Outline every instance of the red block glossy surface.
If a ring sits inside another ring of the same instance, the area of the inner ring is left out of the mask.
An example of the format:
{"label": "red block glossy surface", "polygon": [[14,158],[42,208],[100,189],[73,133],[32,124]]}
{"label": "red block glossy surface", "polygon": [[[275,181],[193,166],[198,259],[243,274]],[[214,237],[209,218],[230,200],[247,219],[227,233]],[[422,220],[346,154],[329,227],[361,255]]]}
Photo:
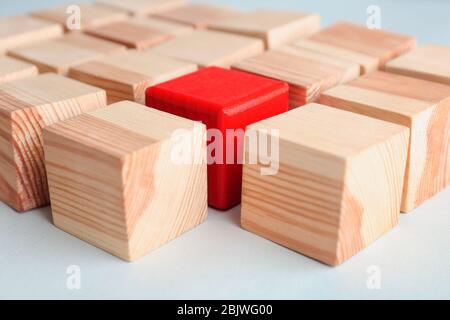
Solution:
{"label": "red block glossy surface", "polygon": [[[235,138],[234,150],[226,150],[227,143],[226,134],[226,129],[244,129],[251,124],[287,111],[288,107],[288,85],[283,82],[235,70],[229,70],[216,67],[210,67],[164,83],[148,88],[146,94],[146,105],[167,112],[190,119],[203,122],[210,129],[217,129],[222,132],[224,139],[222,144],[225,148],[223,155],[223,164],[217,163],[208,165],[208,201],[210,206],[219,209],[226,210],[240,203],[242,179],[242,164],[238,164],[236,160],[237,152],[236,148],[242,147],[242,138]],[[226,164],[226,154],[230,152],[234,152],[235,164]]]}

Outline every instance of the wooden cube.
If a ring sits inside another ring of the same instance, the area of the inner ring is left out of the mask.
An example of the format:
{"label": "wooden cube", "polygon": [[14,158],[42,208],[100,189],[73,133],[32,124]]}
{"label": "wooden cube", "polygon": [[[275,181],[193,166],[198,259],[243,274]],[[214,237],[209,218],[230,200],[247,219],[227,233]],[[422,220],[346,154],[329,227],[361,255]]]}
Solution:
{"label": "wooden cube", "polygon": [[195,64],[181,61],[149,52],[142,52],[134,50],[126,51],[128,52],[116,54],[83,64],[77,66],[70,69],[69,77],[100,87],[106,90],[109,104],[123,100],[129,100],[145,104],[145,89],[150,86],[196,71],[197,67]]}
{"label": "wooden cube", "polygon": [[[105,24],[127,19],[128,16],[126,12],[121,10],[110,8],[99,5],[86,4],[84,5],[79,5],[81,15],[80,20],[81,23],[78,30],[82,30],[91,27],[97,27]],[[67,12],[69,5],[48,9],[36,11],[32,13],[33,16],[58,23],[64,27],[66,31],[71,30],[67,23],[72,14]]]}
{"label": "wooden cube", "polygon": [[[153,250],[203,222],[207,215],[207,179],[206,164],[198,159],[206,155],[205,130],[204,125],[155,110],[131,102],[125,101],[74,118],[47,128],[44,133],[45,158],[51,199],[53,220],[56,226],[127,261],[132,261]],[[188,144],[192,151],[192,162],[180,163],[171,157],[179,143],[172,139],[175,130],[182,130],[191,138],[182,145]]]}
{"label": "wooden cube", "polygon": [[263,9],[247,13],[240,16],[224,20],[220,20],[211,24],[209,28],[215,30],[235,33],[243,35],[256,37],[262,39],[265,43],[266,48],[273,49],[289,42],[299,37],[309,35],[320,30],[320,15],[311,13],[306,13],[291,11],[263,10]]}
{"label": "wooden cube", "polygon": [[306,40],[302,39],[292,45],[306,49],[355,62],[360,64],[362,73],[370,72],[380,67],[384,66],[387,61],[416,47],[416,41],[415,37],[403,35],[383,30],[370,29],[365,26],[346,22],[339,22],[313,35]]}
{"label": "wooden cube", "polygon": [[6,82],[17,80],[34,76],[38,74],[38,70],[36,66],[10,57],[4,56],[0,56],[0,84]]}
{"label": "wooden cube", "polygon": [[0,164],[0,200],[6,203],[18,211],[25,211],[48,204],[49,200],[42,142],[42,129],[47,126],[94,109],[106,106],[106,95],[103,90],[54,74],[46,74],[0,85],[0,152],[2,160]]}
{"label": "wooden cube", "polygon": [[[279,153],[278,171],[271,175],[261,175],[262,163],[244,163],[241,220],[242,226],[249,231],[296,251],[330,265],[338,265],[364,248],[398,223],[403,181],[407,155],[409,132],[406,127],[317,104],[310,104],[252,125],[247,128],[259,134],[257,143],[266,143],[267,139],[278,139]],[[260,159],[265,159],[246,143],[246,159],[252,154]]]}
{"label": "wooden cube", "polygon": [[241,197],[242,173],[242,163],[241,159],[243,139],[241,135],[247,125],[281,113],[288,110],[288,86],[282,82],[242,72],[214,67],[210,67],[170,81],[148,88],[146,102],[147,106],[190,119],[200,121],[206,125],[209,131],[208,142],[208,201],[210,206],[222,210],[226,210],[240,203]]}
{"label": "wooden cube", "polygon": [[183,6],[182,6],[155,14],[155,16],[161,18],[181,23],[197,28],[205,28],[214,23],[232,18],[241,17],[241,12],[227,7],[219,6],[215,6],[204,4],[188,4]]}
{"label": "wooden cube", "polygon": [[74,33],[61,38],[15,49],[9,51],[8,55],[36,65],[41,73],[52,72],[59,74],[66,75],[71,67],[93,60],[100,58],[105,55],[116,52],[125,51],[125,47],[111,42],[84,35],[79,33]]}
{"label": "wooden cube", "polygon": [[0,54],[5,52],[11,49],[30,44],[59,37],[63,35],[63,29],[59,24],[29,16],[16,16],[12,17],[8,17],[0,18]]}
{"label": "wooden cube", "polygon": [[158,19],[138,17],[129,20],[107,24],[99,27],[86,29],[85,32],[91,35],[125,45],[129,48],[144,49],[160,43],[179,35],[190,33],[193,29],[183,25]]}
{"label": "wooden cube", "polygon": [[255,38],[216,31],[199,30],[187,35],[178,37],[150,49],[153,52],[174,58],[190,62],[195,63],[200,67],[216,66],[227,67],[236,62],[258,54],[264,52],[264,46],[263,41]]}
{"label": "wooden cube", "polygon": [[249,72],[284,81],[289,84],[289,100],[290,108],[295,108],[317,100],[321,92],[334,86],[354,79],[359,76],[359,65],[353,62],[306,50],[289,46],[285,46],[247,59],[233,64],[232,68]]}
{"label": "wooden cube", "polygon": [[358,113],[379,119],[407,126],[411,132],[409,156],[406,172],[401,211],[406,212],[410,211],[443,189],[450,184],[450,86],[443,85],[431,82],[383,72],[374,72],[347,84],[328,90],[322,94],[320,102],[341,109]]}
{"label": "wooden cube", "polygon": [[450,57],[450,47],[438,45],[427,45],[415,49],[388,62],[385,67],[386,71],[395,73],[407,76],[420,78],[426,80],[433,81],[445,84],[450,85],[450,65],[449,61]]}
{"label": "wooden cube", "polygon": [[97,0],[97,4],[98,4],[118,9],[123,10],[132,15],[139,16],[145,16],[172,9],[182,5],[185,3],[185,0],[125,0]]}

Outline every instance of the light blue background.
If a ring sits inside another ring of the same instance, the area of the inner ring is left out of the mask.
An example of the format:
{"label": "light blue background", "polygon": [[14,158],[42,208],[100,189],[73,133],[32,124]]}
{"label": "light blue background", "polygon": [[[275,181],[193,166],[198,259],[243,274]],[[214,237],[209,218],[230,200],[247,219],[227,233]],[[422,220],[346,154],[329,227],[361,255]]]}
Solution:
{"label": "light blue background", "polygon": [[[54,298],[58,299],[109,298],[181,298],[186,299],[207,298],[241,298],[246,299],[283,298],[287,299],[334,298],[450,298],[450,188],[446,190],[410,214],[402,216],[400,225],[365,250],[337,268],[328,267],[242,230],[239,226],[239,207],[224,214],[211,209],[206,223],[132,264],[126,263],[59,230],[51,224],[49,208],[39,209],[21,216],[0,203],[0,298]],[[320,12],[324,26],[341,19],[365,23],[368,5],[379,5],[382,11],[382,27],[417,36],[421,43],[433,42],[450,45],[450,1],[363,1],[359,0],[323,1],[237,1],[211,1],[244,9],[267,7]],[[63,3],[72,4],[79,1],[0,0],[0,15],[18,14],[31,10]],[[81,269],[81,290],[71,291],[66,288],[66,270],[69,265],[78,265]],[[367,269],[374,264],[381,269],[381,290],[369,290],[366,284],[368,277]]]}

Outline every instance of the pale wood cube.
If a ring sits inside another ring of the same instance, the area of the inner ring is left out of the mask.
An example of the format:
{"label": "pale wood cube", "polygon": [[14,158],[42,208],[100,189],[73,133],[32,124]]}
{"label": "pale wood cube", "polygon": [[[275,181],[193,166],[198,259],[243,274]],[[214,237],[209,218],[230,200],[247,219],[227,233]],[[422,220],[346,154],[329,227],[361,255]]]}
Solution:
{"label": "pale wood cube", "polygon": [[10,57],[4,56],[0,56],[0,84],[6,82],[17,80],[34,76],[38,75],[38,70],[36,66]]}
{"label": "pale wood cube", "polygon": [[[69,233],[125,260],[132,261],[159,247],[203,222],[207,215],[207,173],[206,162],[200,161],[206,154],[206,129],[204,125],[130,102],[125,101],[80,116],[45,129],[44,137],[45,158],[51,198],[53,220],[56,226]],[[192,162],[181,163],[172,159],[173,150],[180,143],[171,139],[175,130],[182,130],[190,135],[190,140],[186,142],[192,152]]]}
{"label": "pale wood cube", "polygon": [[54,74],[46,74],[31,78],[0,84],[0,152],[2,159],[0,163],[0,200],[6,203],[18,211],[25,211],[48,204],[49,200],[42,142],[42,131],[44,127],[94,109],[106,106],[106,95],[103,90]]}
{"label": "pale wood cube", "polygon": [[185,3],[185,0],[96,0],[97,4],[114,8],[126,11],[128,14],[138,16],[145,16],[172,9],[181,6]]}
{"label": "pale wood cube", "polygon": [[433,81],[445,84],[450,85],[450,47],[439,45],[432,45],[430,44],[417,48],[402,55],[388,62],[385,67],[386,71],[403,75],[420,78],[426,80]]}
{"label": "pale wood cube", "polygon": [[6,17],[0,18],[0,54],[5,52],[11,49],[26,45],[59,37],[63,35],[63,29],[59,24],[29,16],[15,16],[11,17]]}
{"label": "pale wood cube", "polygon": [[416,47],[416,41],[415,37],[384,30],[370,29],[364,25],[360,25],[348,22],[339,22],[328,27],[314,34],[307,39],[300,39],[292,44],[295,46],[347,60],[360,64],[362,74],[375,70],[384,66],[387,61]]}
{"label": "pale wood cube", "polygon": [[291,11],[284,11],[260,9],[244,14],[240,16],[224,20],[213,22],[209,27],[210,29],[240,34],[255,37],[262,39],[265,43],[266,48],[272,49],[288,43],[296,38],[309,35],[320,30],[320,15],[312,13],[307,13]]}
{"label": "pale wood cube", "polygon": [[[261,169],[266,167],[265,151],[253,164],[247,160],[244,165],[241,222],[245,229],[291,249],[330,265],[338,265],[363,249],[398,223],[404,174],[408,149],[409,132],[406,127],[317,104],[310,104],[275,117],[264,120],[246,128],[259,134],[257,143],[273,139],[278,135],[272,129],[279,130],[279,161],[272,157],[271,168],[278,167],[271,175],[263,175]],[[246,142],[246,159],[256,155],[254,149]]]}
{"label": "pale wood cube", "polygon": [[[125,11],[94,4],[85,4],[81,5],[78,5],[81,14],[80,19],[80,26],[73,30],[82,30],[91,27],[97,27],[106,24],[127,19],[128,15]],[[72,30],[67,21],[72,22],[71,17],[72,13],[66,10],[71,6],[69,5],[36,11],[32,13],[33,16],[58,23],[65,28],[66,32]]]}
{"label": "pale wood cube", "polygon": [[349,83],[329,90],[322,94],[320,102],[341,109],[358,113],[379,119],[407,126],[410,130],[410,145],[405,177],[404,189],[401,210],[405,212],[409,212],[430,198],[450,184],[450,86],[383,72],[374,72]]}
{"label": "pale wood cube", "polygon": [[295,108],[308,103],[314,102],[318,99],[321,92],[339,84],[355,79],[359,76],[360,69],[358,64],[350,61],[303,49],[290,46],[284,46],[249,58],[233,64],[232,68],[288,82],[289,86],[289,102],[290,108]]}
{"label": "pale wood cube", "polygon": [[181,23],[197,28],[203,29],[216,22],[238,17],[241,17],[241,12],[231,8],[221,6],[202,4],[188,4],[183,6],[182,6],[155,14],[155,16],[161,18]]}
{"label": "pale wood cube", "polygon": [[199,30],[187,35],[181,36],[151,48],[149,51],[181,60],[195,63],[200,67],[218,66],[226,68],[239,61],[264,52],[264,45],[262,40],[256,38],[215,31],[203,30]]}
{"label": "pale wood cube", "polygon": [[177,23],[154,18],[140,17],[136,17],[128,20],[106,24],[99,27],[88,28],[84,31],[91,35],[125,45],[129,48],[140,49],[145,49],[163,42],[180,35],[188,34],[193,31],[193,28]]}
{"label": "pale wood cube", "polygon": [[174,59],[149,52],[142,52],[133,50],[126,51],[128,52],[116,54],[83,64],[77,66],[70,69],[69,76],[80,81],[100,87],[106,90],[109,104],[123,100],[129,100],[145,104],[145,90],[150,86],[196,71],[197,67],[195,64]]}
{"label": "pale wood cube", "polygon": [[8,55],[15,58],[31,63],[37,66],[40,73],[52,72],[57,74],[66,75],[71,67],[91,61],[116,52],[125,51],[125,47],[117,44],[87,36],[79,33],[70,34],[62,38],[30,45],[8,51]]}

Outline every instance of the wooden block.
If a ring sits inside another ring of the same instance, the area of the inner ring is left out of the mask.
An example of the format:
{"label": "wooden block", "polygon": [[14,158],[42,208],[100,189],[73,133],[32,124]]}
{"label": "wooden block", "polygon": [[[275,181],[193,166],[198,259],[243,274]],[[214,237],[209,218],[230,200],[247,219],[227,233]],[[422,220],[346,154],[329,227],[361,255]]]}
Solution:
{"label": "wooden block", "polygon": [[[248,130],[254,130],[260,133],[257,137],[265,142],[269,131],[269,139],[274,139],[269,130],[279,130],[279,169],[275,175],[263,175],[259,172],[263,165],[245,163],[243,171],[243,191],[241,215],[241,223],[244,228],[270,240],[330,265],[338,265],[363,249],[398,223],[403,181],[408,148],[409,131],[406,127],[317,104],[311,104],[249,126]],[[246,143],[246,157],[253,153]]]}
{"label": "wooden block", "polygon": [[127,12],[132,15],[139,16],[145,16],[156,13],[161,12],[175,8],[184,4],[186,0],[125,0],[97,0],[97,4],[98,4],[118,9],[123,10]]}
{"label": "wooden block", "polygon": [[48,204],[49,200],[42,142],[42,129],[47,126],[90,110],[106,106],[106,95],[103,90],[54,74],[46,74],[30,78],[2,84],[0,86],[0,200],[6,203],[18,211],[25,211]]}
{"label": "wooden block", "polygon": [[0,18],[0,54],[14,48],[62,36],[63,32],[63,28],[57,24],[37,18],[28,16],[16,16],[14,17],[10,17]]}
{"label": "wooden block", "polygon": [[108,97],[108,103],[112,103],[124,100],[130,100],[145,104],[145,89],[150,86],[178,77],[197,70],[197,66],[192,63],[185,62],[162,56],[149,52],[141,52],[134,50],[126,51],[128,52],[116,54],[83,64],[77,66],[70,69],[69,76],[80,81],[105,89]]}
{"label": "wooden block", "polygon": [[170,10],[155,14],[155,16],[161,18],[181,23],[197,28],[205,28],[216,22],[233,18],[241,17],[241,12],[227,7],[202,4],[188,4],[183,6]]}
{"label": "wooden block", "polygon": [[360,65],[360,75],[377,70],[379,65],[379,59],[373,56],[372,56],[354,51],[336,46],[320,42],[305,38],[301,38],[294,41],[289,45],[300,48],[304,50],[309,50],[315,52],[332,56],[340,59],[345,60],[356,63]]}
{"label": "wooden block", "polygon": [[[44,133],[45,158],[51,199],[53,220],[56,226],[74,235],[127,261],[132,261],[159,247],[203,222],[207,215],[207,177],[206,164],[194,158],[197,153],[200,158],[206,153],[205,125],[177,117],[130,102],[120,102],[47,128]],[[180,129],[191,136],[190,147],[193,153],[193,164],[178,164],[171,159],[172,151],[176,144],[171,138],[174,131]]]}
{"label": "wooden block", "polygon": [[[81,16],[80,30],[87,28],[100,26],[106,24],[127,19],[128,16],[126,12],[121,10],[110,8],[99,5],[86,4],[84,5],[79,5]],[[68,5],[55,8],[37,11],[32,13],[33,16],[58,23],[64,27],[66,31],[70,30],[67,24],[68,20],[72,14],[67,12]]]}
{"label": "wooden block", "polygon": [[38,70],[37,67],[31,64],[15,59],[5,56],[0,56],[0,84],[6,82],[17,80],[34,76],[38,74]]}
{"label": "wooden block", "polygon": [[347,84],[329,90],[322,94],[320,102],[338,108],[358,113],[379,119],[407,126],[411,132],[409,156],[406,172],[401,211],[406,212],[410,211],[443,189],[450,184],[450,86],[443,85],[427,81],[381,72],[374,72]]}
{"label": "wooden block", "polygon": [[50,72],[67,75],[69,68],[92,60],[100,58],[107,54],[111,54],[117,52],[125,51],[125,47],[117,44],[78,33],[72,33],[62,38],[31,45],[8,51],[8,55],[36,65],[41,73]]}
{"label": "wooden block", "polygon": [[249,72],[284,81],[289,84],[289,100],[290,108],[295,108],[317,100],[321,92],[334,86],[354,79],[359,76],[360,69],[358,64],[337,58],[303,49],[289,46],[285,46],[280,48],[255,56],[239,62],[232,65],[232,68]]}
{"label": "wooden block", "polygon": [[[384,66],[387,61],[416,47],[416,41],[415,37],[403,35],[383,30],[370,29],[365,26],[346,22],[339,22],[313,35],[308,39],[315,44],[315,50],[322,52],[327,51],[331,55],[337,54],[337,57],[342,57],[361,64],[365,71],[372,71],[373,69],[371,58],[377,60],[378,67]],[[357,56],[333,49],[329,50],[328,47],[324,48],[317,44],[323,44],[357,53]]]}
{"label": "wooden block", "polygon": [[263,52],[264,48],[264,44],[261,40],[254,38],[215,31],[199,30],[187,35],[178,37],[150,49],[152,52],[178,59],[190,62],[195,63],[200,67],[216,66],[227,67],[236,62],[258,54]]}
{"label": "wooden block", "polygon": [[450,47],[435,45],[427,45],[415,49],[388,62],[385,67],[386,71],[427,80],[450,85],[450,66],[449,62],[450,54]]}
{"label": "wooden block", "polygon": [[227,137],[227,131],[232,130],[232,134],[244,130],[247,125],[284,112],[288,110],[288,86],[282,82],[237,71],[214,67],[210,67],[188,75],[148,88],[146,102],[147,106],[190,119],[200,121],[205,124],[211,134],[215,131],[219,131],[223,139],[218,136],[209,137],[210,141],[207,148],[216,148],[212,151],[208,149],[208,155],[216,154],[208,158],[208,199],[209,205],[217,209],[226,210],[240,203],[241,197],[242,173],[242,163],[237,154],[242,152],[242,138],[235,141]]}
{"label": "wooden block", "polygon": [[320,15],[311,13],[295,12],[291,11],[261,10],[245,13],[240,16],[224,20],[213,22],[209,27],[210,29],[234,33],[261,38],[265,43],[266,48],[273,49],[289,42],[299,37],[309,35],[320,30]]}
{"label": "wooden block", "polygon": [[143,49],[153,46],[179,35],[190,33],[193,29],[180,24],[159,20],[161,19],[145,18],[138,17],[126,21],[113,23],[101,26],[101,27],[86,29],[86,33],[98,37],[125,45],[130,48]]}

